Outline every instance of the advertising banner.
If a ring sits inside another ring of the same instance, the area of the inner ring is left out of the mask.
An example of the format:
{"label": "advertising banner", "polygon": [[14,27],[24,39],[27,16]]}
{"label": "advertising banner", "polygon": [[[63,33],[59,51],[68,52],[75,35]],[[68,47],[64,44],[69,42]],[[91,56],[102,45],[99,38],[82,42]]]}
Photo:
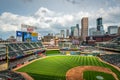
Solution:
{"label": "advertising banner", "polygon": [[31,35],[37,37],[38,35],[38,33],[34,32],[33,31]]}
{"label": "advertising banner", "polygon": [[21,29],[22,31],[33,32],[36,28],[37,30],[37,27],[29,25],[23,24],[21,24]]}
{"label": "advertising banner", "polygon": [[16,36],[18,37],[22,37],[22,31],[16,31]]}
{"label": "advertising banner", "polygon": [[22,41],[26,42],[30,42],[31,40],[31,33],[29,32],[23,32]]}
{"label": "advertising banner", "polygon": [[16,31],[16,40],[20,42],[22,41],[23,32],[21,31]]}
{"label": "advertising banner", "polygon": [[22,41],[25,42],[37,42],[38,40],[38,33],[34,32],[23,32]]}
{"label": "advertising banner", "polygon": [[31,35],[31,41],[33,42],[37,42],[38,40],[38,33],[36,32],[32,32]]}
{"label": "advertising banner", "polygon": [[28,27],[27,30],[29,32],[33,32],[35,30],[31,27]]}

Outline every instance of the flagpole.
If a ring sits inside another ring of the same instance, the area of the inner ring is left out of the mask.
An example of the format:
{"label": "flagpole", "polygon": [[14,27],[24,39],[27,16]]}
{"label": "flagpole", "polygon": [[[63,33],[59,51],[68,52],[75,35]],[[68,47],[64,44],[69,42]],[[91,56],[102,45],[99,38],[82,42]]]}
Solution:
{"label": "flagpole", "polygon": [[6,58],[7,62],[6,60],[7,64],[7,70],[9,68],[9,64],[8,53],[8,46],[6,46]]}

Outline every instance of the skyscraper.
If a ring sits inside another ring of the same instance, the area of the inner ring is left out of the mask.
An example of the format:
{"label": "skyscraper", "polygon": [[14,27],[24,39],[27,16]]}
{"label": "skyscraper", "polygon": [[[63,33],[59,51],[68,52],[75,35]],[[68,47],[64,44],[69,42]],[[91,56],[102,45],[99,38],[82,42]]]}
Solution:
{"label": "skyscraper", "polygon": [[120,27],[118,27],[118,35],[120,35]]}
{"label": "skyscraper", "polygon": [[74,37],[78,38],[76,37],[78,37],[78,28],[76,26],[74,29]]}
{"label": "skyscraper", "polygon": [[79,32],[80,32],[79,28],[79,24],[76,24],[76,25],[78,32],[78,38],[79,36]]}
{"label": "skyscraper", "polygon": [[74,32],[75,26],[72,26],[71,29],[71,36],[73,37],[74,36]]}
{"label": "skyscraper", "polygon": [[100,18],[97,18],[97,29],[98,31],[102,31],[103,29],[102,20],[101,16]]}
{"label": "skyscraper", "polygon": [[108,29],[108,34],[117,34],[118,32],[118,26],[109,26]]}
{"label": "skyscraper", "polygon": [[71,36],[74,37],[78,38],[79,36],[79,31],[80,33],[79,28],[79,24],[76,24],[76,26],[72,26],[71,29]]}
{"label": "skyscraper", "polygon": [[104,31],[102,22],[102,18],[100,17],[101,18],[97,18],[97,30],[100,34],[98,35],[104,35]]}
{"label": "skyscraper", "polygon": [[79,38],[81,35],[81,27],[79,30]]}
{"label": "skyscraper", "polygon": [[96,28],[90,28],[89,31],[89,36],[93,36],[96,31]]}
{"label": "skyscraper", "polygon": [[61,38],[65,38],[65,31],[63,30],[60,31]]}
{"label": "skyscraper", "polygon": [[81,36],[83,41],[85,41],[87,36],[88,36],[88,17],[83,17],[81,21]]}
{"label": "skyscraper", "polygon": [[66,38],[69,38],[69,29],[67,29],[66,32]]}

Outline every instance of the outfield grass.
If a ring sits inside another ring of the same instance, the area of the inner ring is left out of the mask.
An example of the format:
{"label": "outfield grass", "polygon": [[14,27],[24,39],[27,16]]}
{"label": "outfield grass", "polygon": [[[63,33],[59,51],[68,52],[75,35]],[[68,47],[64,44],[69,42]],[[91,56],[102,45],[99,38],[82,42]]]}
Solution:
{"label": "outfield grass", "polygon": [[[97,57],[89,56],[50,56],[39,60],[37,60],[37,61],[30,64],[18,70],[20,72],[26,72],[34,78],[34,80],[65,80],[65,76],[67,71],[72,68],[74,67],[81,66],[91,65],[92,67],[92,65],[95,66],[101,66],[109,68],[115,73],[116,73],[116,74],[120,80],[120,72],[111,66],[100,61],[99,60]],[[111,80],[109,79],[104,79],[107,80]]]}
{"label": "outfield grass", "polygon": [[102,80],[114,80],[116,79],[110,74],[102,72],[92,71],[84,71],[84,72],[83,76],[85,80],[100,80],[102,79],[95,78],[98,76],[100,76],[104,78]]}
{"label": "outfield grass", "polygon": [[47,56],[60,55],[61,55],[59,50],[47,50],[46,53]]}

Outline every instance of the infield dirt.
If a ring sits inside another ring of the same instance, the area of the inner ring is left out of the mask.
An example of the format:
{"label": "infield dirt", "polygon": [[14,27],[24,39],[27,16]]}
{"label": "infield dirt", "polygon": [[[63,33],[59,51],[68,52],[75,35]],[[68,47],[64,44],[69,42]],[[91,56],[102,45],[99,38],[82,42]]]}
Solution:
{"label": "infield dirt", "polygon": [[102,67],[96,66],[80,66],[73,68],[69,70],[68,71],[66,74],[66,80],[84,80],[83,77],[83,72],[86,71],[95,71],[107,73],[112,74],[115,79],[115,80],[119,80],[116,75],[116,74],[111,71],[110,69]]}

